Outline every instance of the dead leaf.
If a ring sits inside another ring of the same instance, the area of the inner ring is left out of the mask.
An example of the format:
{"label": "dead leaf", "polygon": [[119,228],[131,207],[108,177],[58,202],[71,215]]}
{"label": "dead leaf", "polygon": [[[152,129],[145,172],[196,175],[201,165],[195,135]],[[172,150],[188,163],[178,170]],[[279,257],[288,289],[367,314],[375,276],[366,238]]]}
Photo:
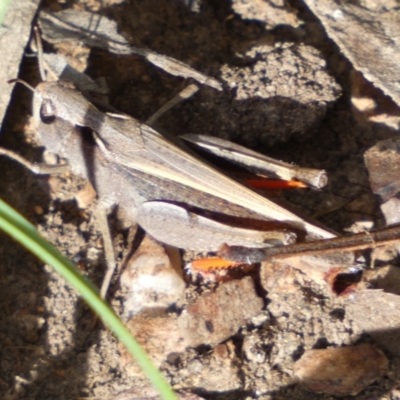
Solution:
{"label": "dead leaf", "polygon": [[[220,284],[214,293],[206,294],[187,306],[180,316],[173,315],[166,317],[149,317],[142,314],[134,316],[127,324],[129,329],[157,365],[168,359],[172,361],[189,347],[197,347],[201,345],[215,346],[228,338],[237,332],[239,328],[260,312],[263,306],[263,300],[256,294],[253,281],[249,276],[243,279]],[[120,350],[124,355],[124,363],[127,368],[136,370],[137,366],[132,364],[131,358],[121,345]]]}
{"label": "dead leaf", "polygon": [[56,13],[52,13],[41,11],[40,16],[40,24],[44,38],[51,43],[55,43],[67,40],[74,40],[85,44],[90,47],[96,47],[104,49],[116,54],[137,54],[142,56],[155,65],[172,75],[187,78],[191,78],[203,84],[218,90],[222,90],[222,85],[215,79],[205,75],[197,71],[180,61],[166,56],[160,55],[150,50],[131,46],[127,40],[118,33],[117,23],[101,15],[80,10],[68,9]]}
{"label": "dead leaf", "polygon": [[343,53],[350,61],[356,69],[362,73],[364,77],[389,96],[400,106],[400,57],[399,53],[400,43],[400,15],[396,6],[389,10],[383,7],[368,10],[354,2],[333,2],[329,0],[305,0],[305,2],[312,11],[320,20],[329,36],[339,47]]}
{"label": "dead leaf", "polygon": [[388,360],[384,354],[373,346],[369,344],[360,344],[362,345],[313,350],[306,351],[302,357],[293,366],[293,370],[295,375],[300,381],[303,384],[313,391],[337,395],[356,395],[366,387],[386,372],[388,368]]}
{"label": "dead leaf", "polygon": [[9,103],[13,86],[8,84],[8,80],[16,78],[18,74],[21,60],[31,32],[32,21],[37,11],[40,1],[36,0],[29,1],[19,0],[9,2],[7,13],[0,27],[0,54],[2,55],[0,75],[0,126]]}

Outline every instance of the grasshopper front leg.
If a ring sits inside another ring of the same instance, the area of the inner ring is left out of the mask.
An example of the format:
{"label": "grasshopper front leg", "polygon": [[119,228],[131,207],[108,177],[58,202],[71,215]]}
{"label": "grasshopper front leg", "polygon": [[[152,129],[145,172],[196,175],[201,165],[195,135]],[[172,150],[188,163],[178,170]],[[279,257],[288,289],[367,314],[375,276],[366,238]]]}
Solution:
{"label": "grasshopper front leg", "polygon": [[54,165],[43,163],[35,163],[31,162],[18,154],[8,149],[2,148],[0,146],[0,154],[9,158],[17,162],[36,175],[42,175],[61,174],[66,172],[70,170],[70,166],[67,164],[58,165]]}

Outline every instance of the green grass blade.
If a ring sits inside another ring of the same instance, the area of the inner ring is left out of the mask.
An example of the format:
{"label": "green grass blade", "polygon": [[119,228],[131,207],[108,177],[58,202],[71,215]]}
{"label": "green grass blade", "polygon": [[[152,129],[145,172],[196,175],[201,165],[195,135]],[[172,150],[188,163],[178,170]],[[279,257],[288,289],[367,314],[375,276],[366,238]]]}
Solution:
{"label": "green grass blade", "polygon": [[176,396],[168,384],[140,346],[107,303],[100,298],[98,291],[90,281],[83,276],[75,265],[65,257],[52,245],[39,235],[35,227],[13,209],[0,199],[0,228],[21,244],[45,263],[51,266],[78,291],[87,303],[94,311],[98,316],[111,330],[126,347],[141,367],[153,385],[159,392],[162,399],[167,400],[177,400]]}
{"label": "green grass blade", "polygon": [[12,1],[10,0],[0,0],[0,26],[3,22],[10,3]]}

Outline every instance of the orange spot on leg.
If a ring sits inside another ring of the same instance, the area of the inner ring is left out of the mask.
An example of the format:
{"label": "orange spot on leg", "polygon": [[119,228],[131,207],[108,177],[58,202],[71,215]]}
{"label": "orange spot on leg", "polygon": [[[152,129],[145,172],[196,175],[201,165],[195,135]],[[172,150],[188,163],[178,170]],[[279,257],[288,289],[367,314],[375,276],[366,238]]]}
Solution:
{"label": "orange spot on leg", "polygon": [[198,271],[210,271],[224,269],[228,269],[244,264],[240,262],[236,262],[228,260],[218,257],[212,257],[210,258],[204,258],[195,260],[191,262],[191,269]]}

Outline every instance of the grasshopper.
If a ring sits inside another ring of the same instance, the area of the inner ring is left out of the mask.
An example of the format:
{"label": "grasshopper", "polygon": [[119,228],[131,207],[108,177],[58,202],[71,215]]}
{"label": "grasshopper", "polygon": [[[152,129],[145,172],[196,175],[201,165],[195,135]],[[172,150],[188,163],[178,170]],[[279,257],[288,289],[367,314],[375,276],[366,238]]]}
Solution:
{"label": "grasshopper", "polygon": [[[275,224],[275,230],[259,231],[252,229],[236,228],[220,222],[215,222],[207,216],[231,215],[240,220],[247,218],[254,220],[272,220],[321,238],[330,238],[335,236],[332,232],[311,223],[230,178],[148,126],[129,116],[104,113],[87,100],[72,84],[64,81],[47,81],[41,67],[42,82],[33,89],[33,116],[40,137],[47,149],[67,159],[72,172],[89,179],[99,196],[103,209],[116,205],[124,209],[126,214],[132,222],[136,221],[147,232],[161,242],[182,248],[196,250],[215,250],[223,243],[261,247],[294,242],[294,233]],[[106,257],[109,264],[108,282],[114,269],[115,262],[106,247]],[[190,213],[192,209],[205,210],[206,217]],[[102,294],[105,294],[107,283],[103,283]],[[42,58],[39,52],[39,66]]]}

